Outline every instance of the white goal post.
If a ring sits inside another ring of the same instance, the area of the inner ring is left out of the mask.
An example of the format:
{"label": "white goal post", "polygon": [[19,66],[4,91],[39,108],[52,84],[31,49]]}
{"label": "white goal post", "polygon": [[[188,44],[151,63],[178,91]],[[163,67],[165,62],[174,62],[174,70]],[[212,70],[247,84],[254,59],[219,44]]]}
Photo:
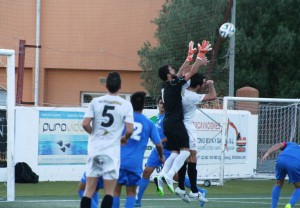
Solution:
{"label": "white goal post", "polygon": [[7,58],[6,71],[7,75],[7,103],[6,107],[7,113],[7,181],[6,179],[7,185],[7,201],[14,201],[15,199],[15,167],[14,156],[15,154],[14,149],[15,143],[14,145],[15,139],[15,128],[14,124],[15,120],[15,51],[13,50],[4,49],[0,49],[0,56],[6,56]]}
{"label": "white goal post", "polygon": [[[279,142],[285,141],[300,142],[300,99],[289,99],[267,98],[232,97],[224,97],[223,102],[222,140],[222,152],[220,173],[221,179],[220,181],[223,185],[224,173],[224,155],[226,142],[228,138],[226,134],[229,122],[228,113],[230,110],[247,111],[252,115],[257,116],[257,153],[253,153],[253,155],[257,155],[257,166],[254,172],[255,177],[268,178],[271,174],[274,178],[275,162],[278,153],[268,158],[268,160],[262,164],[260,164],[260,160],[264,154],[270,147]],[[250,138],[243,138],[243,135],[238,135],[240,132],[237,133],[236,142],[242,148],[249,148],[245,144]],[[248,131],[252,131],[252,129],[248,129]]]}

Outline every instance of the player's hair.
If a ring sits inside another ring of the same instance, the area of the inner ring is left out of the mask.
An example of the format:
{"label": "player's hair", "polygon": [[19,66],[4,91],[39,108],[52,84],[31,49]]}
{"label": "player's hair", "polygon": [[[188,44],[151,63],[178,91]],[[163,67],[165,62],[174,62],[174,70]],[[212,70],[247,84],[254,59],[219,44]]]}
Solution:
{"label": "player's hair", "polygon": [[159,96],[157,99],[157,105],[161,99],[162,101],[162,96]]}
{"label": "player's hair", "polygon": [[130,100],[132,104],[134,112],[135,111],[142,111],[144,109],[145,101],[146,93],[142,91],[138,91],[131,95]]}
{"label": "player's hair", "polygon": [[107,77],[106,82],[106,86],[109,92],[111,93],[115,93],[120,89],[121,85],[121,78],[119,73],[117,72],[110,72]]}
{"label": "player's hair", "polygon": [[165,65],[161,67],[160,67],[158,71],[158,74],[160,78],[162,81],[166,81],[167,80],[167,76],[169,73],[169,65]]}
{"label": "player's hair", "polygon": [[198,86],[196,85],[201,85],[199,86],[203,85],[203,81],[205,78],[205,76],[203,74],[197,73],[193,75],[190,79],[190,87],[194,88]]}

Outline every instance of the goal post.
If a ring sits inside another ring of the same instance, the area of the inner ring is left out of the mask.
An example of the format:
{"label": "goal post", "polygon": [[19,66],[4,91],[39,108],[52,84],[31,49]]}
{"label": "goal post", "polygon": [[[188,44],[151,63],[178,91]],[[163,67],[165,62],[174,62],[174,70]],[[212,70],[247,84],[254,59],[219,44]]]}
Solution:
{"label": "goal post", "polygon": [[[300,99],[290,99],[268,98],[231,97],[224,97],[223,102],[222,132],[222,152],[220,173],[221,177],[220,183],[223,184],[224,174],[224,162],[226,164],[224,155],[226,143],[228,139],[227,131],[229,119],[228,114],[229,110],[244,111],[248,111],[251,115],[255,115],[257,118],[257,153],[252,154],[257,156],[256,160],[255,177],[264,178],[268,178],[274,175],[276,157],[278,153],[273,155],[267,159],[264,163],[260,164],[261,158],[270,147],[279,142],[286,141],[299,143],[300,139]],[[236,137],[236,142],[240,147],[244,148],[248,155],[251,154],[248,150],[247,142],[252,138],[243,138],[243,134]]]}
{"label": "goal post", "polygon": [[6,56],[7,58],[6,70],[7,78],[7,102],[6,106],[7,118],[7,155],[6,153],[7,161],[7,175],[6,173],[7,178],[6,183],[7,181],[7,201],[14,201],[15,199],[15,166],[14,157],[15,128],[14,124],[15,122],[15,51],[13,50],[4,49],[0,49],[0,56]]}

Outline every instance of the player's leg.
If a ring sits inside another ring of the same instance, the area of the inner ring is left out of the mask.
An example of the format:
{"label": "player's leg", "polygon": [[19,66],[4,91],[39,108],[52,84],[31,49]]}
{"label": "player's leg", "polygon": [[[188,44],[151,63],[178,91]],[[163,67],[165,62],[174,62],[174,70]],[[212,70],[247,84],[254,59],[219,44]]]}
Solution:
{"label": "player's leg", "polygon": [[163,176],[169,171],[172,166],[174,162],[174,161],[178,155],[178,152],[173,150],[169,157],[165,162],[161,172],[160,172],[159,176],[158,176],[154,178],[154,182],[157,188],[157,192],[160,196],[164,196],[163,186],[163,182],[162,177]]}
{"label": "player's leg", "polygon": [[[103,182],[102,178],[99,178],[98,181],[97,187],[93,196],[92,195],[91,208],[98,208],[98,203],[99,199],[98,190],[103,188]],[[78,188],[78,194],[80,197],[81,198],[83,197],[86,184],[86,173],[84,173],[79,183]]]}
{"label": "player's leg", "polygon": [[[145,191],[148,186],[151,174],[152,174],[156,167],[158,167],[162,166],[162,164],[160,160],[157,152],[156,149],[153,149],[147,161],[146,166],[146,167],[143,172],[142,178],[139,183],[139,190],[137,194],[136,201],[136,207],[138,207],[142,205],[141,201],[144,193]],[[164,149],[163,153],[166,160],[167,159],[168,159],[171,153],[169,150]]]}
{"label": "player's leg", "polygon": [[207,202],[208,200],[204,197],[203,197],[202,193],[198,191],[197,184],[197,167],[196,169],[197,161],[196,155],[197,153],[195,149],[197,149],[193,147],[193,150],[191,150],[191,154],[188,160],[188,174],[191,186],[191,191],[189,194],[189,196],[191,199],[198,200],[201,202]]}
{"label": "player's leg", "polygon": [[141,173],[139,172],[135,172],[127,171],[128,181],[126,184],[126,191],[127,195],[125,204],[125,208],[130,208],[134,207],[135,203],[136,192],[137,186],[139,182],[141,179]]}
{"label": "player's leg", "polygon": [[187,167],[187,163],[184,163],[184,164],[180,169],[178,172],[178,186],[175,190],[175,193],[180,196],[183,201],[190,203],[191,201],[186,191],[185,192],[184,184],[184,180],[186,173]]}
{"label": "player's leg", "polygon": [[276,182],[272,190],[272,197],[271,206],[272,208],[276,208],[279,200],[281,190],[284,183],[284,179],[285,179],[287,173],[285,167],[285,161],[279,160],[277,158],[277,161],[275,167],[275,172]]}
{"label": "player's leg", "polygon": [[114,191],[113,198],[113,206],[111,207],[115,208],[119,208],[120,206],[120,196],[122,188],[122,186],[127,184],[128,182],[128,178],[126,170],[122,169],[119,170],[119,175],[116,186]]}
{"label": "player's leg", "polygon": [[81,208],[90,208],[91,206],[91,199],[95,192],[97,184],[98,178],[99,177],[87,177],[86,180],[86,185],[85,189],[84,194],[81,200]]}
{"label": "player's leg", "polygon": [[130,208],[134,207],[135,201],[136,192],[137,186],[126,186],[126,191],[127,195],[125,204],[125,208]]}
{"label": "player's leg", "polygon": [[113,201],[113,196],[114,192],[117,182],[117,180],[115,179],[108,179],[106,178],[103,180],[104,184],[104,196],[101,204],[101,208],[105,208],[112,207]]}
{"label": "player's leg", "polygon": [[112,208],[119,208],[120,206],[120,196],[122,188],[122,184],[118,184],[117,182],[114,192],[113,199],[113,204]]}
{"label": "player's leg", "polygon": [[136,197],[136,202],[135,207],[138,207],[142,206],[142,203],[141,203],[143,195],[149,184],[150,176],[153,172],[156,169],[153,167],[146,166],[143,172],[142,177],[142,178],[139,183],[139,190]]}
{"label": "player's leg", "polygon": [[291,196],[289,203],[291,206],[292,208],[300,199],[300,181],[295,183],[294,182],[295,188],[295,189]]}
{"label": "player's leg", "polygon": [[289,203],[291,206],[292,208],[300,199],[300,165],[299,163],[295,161],[292,161],[288,164],[287,164],[290,171],[288,172],[289,180],[290,182],[294,183],[295,189],[291,196]]}

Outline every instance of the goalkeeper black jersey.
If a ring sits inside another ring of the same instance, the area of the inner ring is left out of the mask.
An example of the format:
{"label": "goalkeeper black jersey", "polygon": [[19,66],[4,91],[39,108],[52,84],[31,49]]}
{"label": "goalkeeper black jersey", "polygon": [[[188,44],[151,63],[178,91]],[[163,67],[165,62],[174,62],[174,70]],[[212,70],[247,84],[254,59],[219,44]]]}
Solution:
{"label": "goalkeeper black jersey", "polygon": [[186,81],[183,76],[179,78],[177,77],[170,81],[165,81],[162,86],[162,96],[164,104],[165,114],[165,121],[168,120],[174,121],[183,119],[183,110],[182,103],[181,90],[182,86],[186,83]]}

